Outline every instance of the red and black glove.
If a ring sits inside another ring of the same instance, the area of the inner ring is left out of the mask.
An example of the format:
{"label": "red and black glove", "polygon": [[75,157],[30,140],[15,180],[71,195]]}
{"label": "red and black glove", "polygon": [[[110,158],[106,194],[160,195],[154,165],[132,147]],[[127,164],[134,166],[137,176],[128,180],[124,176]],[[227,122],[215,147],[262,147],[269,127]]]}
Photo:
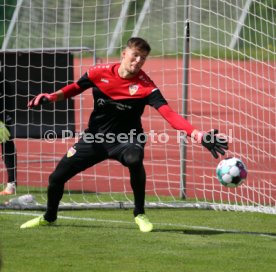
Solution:
{"label": "red and black glove", "polygon": [[201,144],[210,151],[214,158],[219,158],[218,153],[222,154],[220,155],[225,155],[225,150],[229,149],[228,148],[228,142],[227,138],[222,136],[218,134],[218,130],[216,129],[212,129],[211,131],[207,132],[202,132],[201,137]]}
{"label": "red and black glove", "polygon": [[48,102],[53,102],[57,101],[57,94],[55,93],[50,94],[46,93],[43,93],[36,96],[31,100],[29,101],[28,106],[30,108],[32,108],[40,105],[50,103]]}

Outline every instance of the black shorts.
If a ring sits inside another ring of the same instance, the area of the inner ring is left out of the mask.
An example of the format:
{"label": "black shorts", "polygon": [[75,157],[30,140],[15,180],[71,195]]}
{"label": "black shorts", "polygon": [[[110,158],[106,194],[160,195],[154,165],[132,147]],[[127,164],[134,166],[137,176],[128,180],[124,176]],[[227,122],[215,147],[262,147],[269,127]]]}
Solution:
{"label": "black shorts", "polygon": [[78,169],[78,171],[82,171],[98,163],[107,159],[113,159],[118,161],[123,164],[124,164],[122,159],[125,152],[133,148],[137,148],[141,149],[141,150],[144,155],[144,150],[145,142],[138,141],[138,139],[134,138],[129,141],[108,143],[106,142],[100,143],[92,141],[88,141],[83,137],[68,150],[66,155],[62,159],[62,163],[73,167]]}

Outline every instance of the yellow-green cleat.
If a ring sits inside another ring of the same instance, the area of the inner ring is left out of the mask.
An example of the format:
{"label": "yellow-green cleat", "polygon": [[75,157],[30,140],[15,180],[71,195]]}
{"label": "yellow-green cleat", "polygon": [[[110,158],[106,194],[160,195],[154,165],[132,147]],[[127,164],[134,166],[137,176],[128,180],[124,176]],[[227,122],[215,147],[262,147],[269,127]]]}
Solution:
{"label": "yellow-green cleat", "polygon": [[142,214],[139,214],[139,215],[135,217],[135,223],[138,225],[141,232],[151,232],[153,228],[153,224],[150,222],[146,215]]}
{"label": "yellow-green cleat", "polygon": [[53,222],[49,222],[46,220],[45,220],[43,215],[38,217],[37,217],[26,222],[19,227],[22,229],[29,228],[33,228],[41,226],[53,225],[55,223]]}

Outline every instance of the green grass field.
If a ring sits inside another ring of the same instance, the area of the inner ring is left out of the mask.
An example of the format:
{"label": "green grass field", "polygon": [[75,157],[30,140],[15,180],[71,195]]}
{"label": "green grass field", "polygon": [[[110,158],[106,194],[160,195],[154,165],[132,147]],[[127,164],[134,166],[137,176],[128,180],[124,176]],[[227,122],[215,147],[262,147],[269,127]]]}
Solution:
{"label": "green grass field", "polygon": [[156,271],[214,272],[243,271],[248,272],[275,271],[276,259],[275,255],[276,245],[276,216],[256,213],[223,212],[202,210],[168,209],[148,209],[147,213],[156,228],[150,233],[141,233],[134,223],[131,210],[107,210],[60,211],[57,225],[32,229],[20,229],[20,225],[41,212],[0,210],[0,218],[1,222],[0,239],[2,262],[2,271],[6,272],[71,271],[123,272],[142,271],[158,272]]}

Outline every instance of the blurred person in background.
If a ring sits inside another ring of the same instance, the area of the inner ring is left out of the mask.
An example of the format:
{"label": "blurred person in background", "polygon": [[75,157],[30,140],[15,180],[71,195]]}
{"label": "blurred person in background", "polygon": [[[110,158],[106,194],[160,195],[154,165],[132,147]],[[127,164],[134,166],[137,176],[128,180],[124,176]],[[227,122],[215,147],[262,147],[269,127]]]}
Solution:
{"label": "blurred person in background", "polygon": [[11,131],[11,127],[13,124],[13,120],[11,114],[6,110],[7,102],[5,98],[5,86],[3,74],[0,70],[0,141],[2,152],[2,158],[6,168],[7,172],[7,182],[2,180],[2,183],[4,186],[2,191],[0,191],[0,195],[11,195],[16,193],[17,179],[17,155],[15,145],[12,136]]}

